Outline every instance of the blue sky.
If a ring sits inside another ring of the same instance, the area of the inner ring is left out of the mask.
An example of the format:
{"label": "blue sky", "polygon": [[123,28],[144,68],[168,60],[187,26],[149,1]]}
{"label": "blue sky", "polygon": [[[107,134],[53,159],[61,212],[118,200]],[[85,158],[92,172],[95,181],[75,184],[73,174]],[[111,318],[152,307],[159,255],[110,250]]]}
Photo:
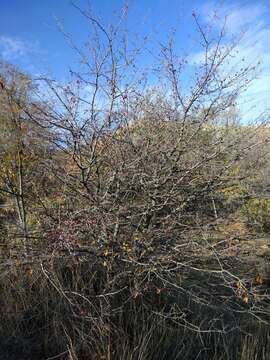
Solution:
{"label": "blue sky", "polygon": [[[52,71],[59,76],[65,75],[66,66],[74,60],[73,53],[57,29],[56,18],[63,22],[65,29],[75,37],[76,41],[81,41],[87,36],[87,24],[71,4],[70,0],[24,0],[2,0],[0,18],[0,53],[2,57],[23,67],[31,72],[47,66]],[[148,34],[159,31],[159,37],[165,35],[168,29],[179,21],[183,22],[187,20],[184,14],[188,13],[190,22],[192,9],[199,6],[200,2],[196,0],[187,1],[171,0],[170,5],[164,0],[132,0],[129,6],[130,10],[129,27],[131,31]],[[91,0],[91,7],[104,23],[109,23],[114,13],[120,11],[125,1],[119,0]],[[74,2],[84,8],[88,6],[88,1],[78,0]],[[187,29],[191,28],[189,23]]]}
{"label": "blue sky", "polygon": [[[245,56],[248,61],[254,61],[258,59],[262,61],[259,75],[249,90],[241,100],[242,112],[251,111],[254,116],[258,113],[269,107],[270,85],[270,47],[269,43],[270,33],[270,0],[238,0],[231,1],[225,0],[221,6],[219,2],[193,0],[134,0],[129,2],[129,15],[128,26],[131,33],[150,34],[153,39],[164,40],[172,26],[181,27],[181,31],[178,40],[180,48],[188,48],[190,44],[188,35],[195,36],[191,11],[196,10],[203,22],[214,9],[218,9],[220,16],[228,15],[228,32],[237,33],[243,28],[247,30],[246,34],[240,45],[241,56]],[[76,61],[75,55],[65,41],[62,34],[57,30],[56,17],[63,23],[66,31],[72,34],[77,43],[82,43],[87,35],[87,24],[72,6],[69,0],[1,0],[0,25],[0,57],[19,66],[26,71],[33,74],[39,74],[44,72],[52,74],[55,78],[62,79],[68,74],[68,70]],[[95,13],[100,16],[105,24],[110,22],[114,15],[114,11],[119,12],[123,5],[123,1],[117,0],[92,0],[91,6]],[[77,0],[76,3],[82,7],[87,7],[89,2],[82,0]],[[192,51],[194,57],[199,56],[194,47]],[[253,109],[256,104],[257,110]]]}

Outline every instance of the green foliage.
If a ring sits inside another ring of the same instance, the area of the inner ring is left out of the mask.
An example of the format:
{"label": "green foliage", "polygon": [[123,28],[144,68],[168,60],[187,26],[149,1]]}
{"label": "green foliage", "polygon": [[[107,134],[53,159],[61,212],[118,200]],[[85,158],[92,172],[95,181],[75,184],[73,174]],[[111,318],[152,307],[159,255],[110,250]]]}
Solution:
{"label": "green foliage", "polygon": [[232,206],[236,204],[241,204],[245,200],[248,195],[248,188],[245,186],[238,184],[234,184],[236,185],[228,186],[223,188],[218,192],[221,192],[223,196],[223,200],[226,206]]}
{"label": "green foliage", "polygon": [[255,229],[255,230],[264,231],[270,231],[270,199],[250,199],[242,208],[242,212],[247,219],[249,225]]}

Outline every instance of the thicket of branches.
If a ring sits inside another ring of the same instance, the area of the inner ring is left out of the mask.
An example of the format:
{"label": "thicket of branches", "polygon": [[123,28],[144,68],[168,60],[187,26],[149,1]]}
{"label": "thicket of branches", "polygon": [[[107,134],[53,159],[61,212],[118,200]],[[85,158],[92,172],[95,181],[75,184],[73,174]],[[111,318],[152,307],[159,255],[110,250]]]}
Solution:
{"label": "thicket of branches", "polygon": [[[80,60],[80,66],[70,71],[70,81],[65,85],[45,76],[35,79],[22,73],[9,64],[1,63],[0,112],[0,216],[2,252],[1,278],[1,318],[5,323],[1,341],[8,348],[14,332],[20,348],[42,337],[34,351],[63,358],[145,359],[153,359],[158,348],[160,358],[189,358],[195,354],[204,359],[206,349],[214,338],[217,358],[221,359],[220,342],[224,334],[233,341],[234,331],[268,322],[267,297],[256,297],[256,285],[263,285],[260,276],[251,281],[256,274],[234,249],[230,237],[212,241],[211,227],[244,211],[255,224],[259,223],[263,231],[268,231],[267,215],[270,210],[267,200],[261,199],[267,184],[268,126],[263,116],[257,124],[242,124],[237,117],[237,99],[254,78],[255,64],[239,67],[237,60],[237,47],[241,39],[228,40],[223,25],[218,36],[214,36],[210,26],[203,26],[198,16],[193,14],[195,27],[198,31],[201,59],[197,65],[191,65],[190,55],[176,53],[176,39],[172,36],[153,54],[152,67],[143,70],[140,59],[150,48],[147,38],[133,46],[124,26],[126,11],[116,24],[107,28],[89,12],[78,9],[91,28],[87,44],[81,49],[74,43],[70,35],[61,30]],[[183,336],[185,332],[195,334],[193,348]],[[225,349],[221,355],[230,358],[229,339]],[[185,75],[193,71],[187,90]],[[258,218],[258,211],[263,212],[264,222]],[[41,335],[45,325],[45,335]]]}

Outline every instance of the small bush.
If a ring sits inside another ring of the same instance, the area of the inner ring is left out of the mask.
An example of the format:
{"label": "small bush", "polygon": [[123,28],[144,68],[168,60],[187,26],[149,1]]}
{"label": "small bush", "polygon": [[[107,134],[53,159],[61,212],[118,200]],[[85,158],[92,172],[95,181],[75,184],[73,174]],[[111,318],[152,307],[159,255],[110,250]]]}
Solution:
{"label": "small bush", "polygon": [[255,230],[265,232],[269,232],[270,230],[270,199],[250,199],[242,208],[242,212],[247,219],[248,222],[250,226],[254,228]]}

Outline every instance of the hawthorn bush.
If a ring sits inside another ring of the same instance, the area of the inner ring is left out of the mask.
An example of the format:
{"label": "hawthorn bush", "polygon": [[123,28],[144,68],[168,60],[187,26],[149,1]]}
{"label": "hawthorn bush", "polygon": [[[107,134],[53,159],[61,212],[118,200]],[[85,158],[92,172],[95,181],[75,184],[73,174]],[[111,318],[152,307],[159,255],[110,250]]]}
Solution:
{"label": "hawthorn bush", "polygon": [[[182,81],[191,70],[185,54],[177,54],[173,39],[162,45],[158,54],[154,54],[152,73],[140,69],[140,57],[145,55],[145,45],[131,49],[127,44],[127,33],[124,28],[124,18],[107,28],[89,12],[78,9],[90,26],[91,41],[85,49],[79,49],[67,33],[63,33],[79,57],[81,68],[71,70],[71,79],[66,85],[44,76],[35,80],[25,77],[12,67],[5,66],[2,74],[3,84],[0,114],[4,131],[0,141],[1,161],[0,188],[4,204],[11,207],[12,218],[1,215],[7,248],[3,253],[1,291],[2,346],[8,353],[15,340],[15,352],[38,358],[101,359],[149,359],[206,358],[251,358],[260,346],[254,341],[253,349],[245,349],[249,337],[240,331],[260,332],[268,338],[268,297],[259,298],[257,292],[262,283],[249,263],[242,265],[240,253],[231,256],[231,238],[213,244],[209,238],[209,227],[240,207],[246,194],[252,166],[264,166],[258,160],[261,151],[265,151],[268,138],[257,136],[265,130],[264,122],[250,126],[224,120],[235,110],[237,98],[248,86],[254,75],[254,65],[241,68],[227,66],[237,51],[237,41],[228,42],[223,27],[217,37],[201,24],[197,15],[193,14],[203,55],[199,63],[192,65],[195,76],[190,79],[190,90],[183,90]],[[232,206],[225,194],[236,185],[241,195]]]}

